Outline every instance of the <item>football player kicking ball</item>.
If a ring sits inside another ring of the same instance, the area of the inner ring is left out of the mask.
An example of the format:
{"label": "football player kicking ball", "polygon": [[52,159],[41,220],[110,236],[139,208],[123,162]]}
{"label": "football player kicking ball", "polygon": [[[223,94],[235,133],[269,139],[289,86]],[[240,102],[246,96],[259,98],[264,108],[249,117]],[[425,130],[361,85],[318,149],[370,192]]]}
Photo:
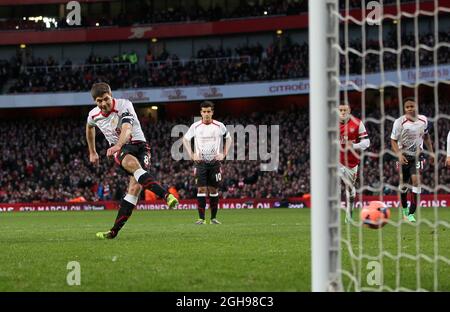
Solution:
{"label": "football player kicking ball", "polygon": [[91,94],[97,106],[89,112],[86,128],[86,135],[89,151],[89,159],[91,163],[96,164],[99,162],[99,156],[96,151],[95,144],[95,127],[98,127],[109,143],[110,147],[107,151],[107,157],[114,157],[115,162],[130,176],[130,179],[126,196],[121,200],[120,207],[114,225],[109,231],[97,233],[97,237],[104,239],[112,239],[116,237],[118,233],[127,221],[131,215],[133,210],[137,203],[142,188],[148,188],[160,197],[165,199],[170,209],[177,206],[178,200],[157,182],[154,178],[148,171],[150,167],[150,149],[142,130],[139,121],[132,104],[129,100],[123,99],[116,99],[112,97],[112,93],[109,85],[105,83],[96,83],[92,86]]}
{"label": "football player kicking ball", "polygon": [[[398,156],[398,166],[400,170],[400,183],[399,187],[404,219],[411,222],[417,222],[414,215],[419,201],[419,196],[421,192],[420,181],[420,170],[422,167],[421,154],[423,150],[423,144],[425,143],[429,152],[429,160],[432,165],[434,162],[434,158],[432,142],[428,133],[428,122],[427,117],[418,114],[417,104],[414,98],[404,98],[403,105],[405,114],[399,118],[395,120],[391,135],[391,144],[393,152]],[[407,204],[408,184],[412,186],[412,200],[409,209]]]}
{"label": "football player kicking ball", "polygon": [[339,111],[340,131],[340,142],[341,146],[340,155],[340,176],[345,185],[346,201],[346,213],[345,222],[347,223],[353,220],[353,211],[355,203],[356,191],[355,187],[360,160],[359,151],[363,151],[370,146],[370,141],[365,127],[362,121],[351,114],[350,104],[344,103],[338,106]]}

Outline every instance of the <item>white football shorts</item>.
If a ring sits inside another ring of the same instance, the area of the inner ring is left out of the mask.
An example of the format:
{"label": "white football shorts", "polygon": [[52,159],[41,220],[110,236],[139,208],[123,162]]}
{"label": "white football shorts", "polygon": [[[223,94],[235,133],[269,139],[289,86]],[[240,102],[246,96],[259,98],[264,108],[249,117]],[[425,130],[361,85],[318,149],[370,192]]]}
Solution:
{"label": "white football shorts", "polygon": [[348,186],[352,188],[354,187],[356,182],[358,169],[358,165],[352,168],[347,167],[341,164],[339,164],[340,170],[340,176],[343,182]]}

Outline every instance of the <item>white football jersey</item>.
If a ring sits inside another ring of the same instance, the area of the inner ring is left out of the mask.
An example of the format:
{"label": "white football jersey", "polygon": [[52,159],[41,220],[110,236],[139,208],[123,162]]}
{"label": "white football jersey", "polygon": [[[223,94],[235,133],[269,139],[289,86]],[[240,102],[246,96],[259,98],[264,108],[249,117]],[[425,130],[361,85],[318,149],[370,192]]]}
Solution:
{"label": "white football jersey", "polygon": [[418,152],[421,152],[423,149],[423,136],[428,133],[428,123],[427,118],[423,115],[418,115],[415,121],[410,119],[405,115],[395,120],[392,131],[391,135],[391,139],[396,140],[402,152],[408,155],[414,155]]}
{"label": "white football jersey", "polygon": [[140,123],[133,106],[129,100],[125,99],[116,99],[112,98],[112,109],[110,113],[106,114],[102,113],[98,107],[93,108],[89,113],[87,120],[88,125],[93,126],[97,126],[105,136],[110,145],[115,145],[118,141],[120,135],[122,124],[125,121],[132,125],[132,133],[129,141],[141,141],[146,142]]}
{"label": "white football jersey", "polygon": [[189,141],[194,137],[194,144],[195,152],[200,156],[201,160],[209,162],[214,160],[216,155],[218,155],[221,151],[219,150],[222,142],[222,138],[225,136],[227,139],[231,137],[224,124],[218,121],[214,120],[210,123],[205,125],[201,119],[191,125],[184,138]]}

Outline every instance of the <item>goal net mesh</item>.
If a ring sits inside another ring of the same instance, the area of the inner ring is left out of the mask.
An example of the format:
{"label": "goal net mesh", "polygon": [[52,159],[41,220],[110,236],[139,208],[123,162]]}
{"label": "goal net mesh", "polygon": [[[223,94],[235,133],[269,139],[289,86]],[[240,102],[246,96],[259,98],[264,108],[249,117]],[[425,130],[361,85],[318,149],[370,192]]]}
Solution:
{"label": "goal net mesh", "polygon": [[[339,44],[334,45],[340,56],[340,100],[350,103],[353,115],[363,121],[371,142],[370,147],[361,153],[361,160],[357,176],[354,222],[345,223],[341,214],[341,269],[342,289],[346,291],[450,291],[450,195],[450,169],[445,167],[447,134],[450,129],[450,17],[449,0],[419,1],[390,0],[366,1],[340,0],[336,12],[330,12],[339,18]],[[429,123],[429,130],[436,161],[431,161],[430,151],[424,146],[423,156],[424,160],[420,175],[422,192],[415,215],[417,221],[413,223],[403,220],[399,190],[399,172],[396,166],[397,157],[392,151],[390,138],[394,120],[404,115],[403,98],[413,96],[418,102],[418,113],[427,116]],[[391,215],[386,226],[377,230],[366,228],[360,220],[361,207],[375,200],[380,200],[390,207]],[[345,192],[342,192],[342,208],[345,209]]]}

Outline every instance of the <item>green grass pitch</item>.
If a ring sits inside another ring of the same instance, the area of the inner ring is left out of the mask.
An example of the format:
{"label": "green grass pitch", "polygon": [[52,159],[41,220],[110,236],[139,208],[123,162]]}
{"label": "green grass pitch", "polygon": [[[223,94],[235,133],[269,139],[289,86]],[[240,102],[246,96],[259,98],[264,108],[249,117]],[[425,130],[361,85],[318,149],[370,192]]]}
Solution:
{"label": "green grass pitch", "polygon": [[[310,255],[310,209],[243,209],[239,210],[220,210],[218,216],[223,225],[195,225],[196,211],[135,211],[116,240],[100,240],[95,237],[95,232],[109,229],[116,215],[116,211],[84,212],[0,213],[0,291],[233,291],[310,291],[311,270]],[[429,237],[438,237],[439,252],[448,258],[450,251],[449,229],[438,227],[435,234],[426,225],[421,225],[420,236],[421,251],[428,254],[434,250],[434,241]],[[401,259],[402,283],[407,287],[417,285],[416,260]],[[402,225],[401,239],[403,252],[416,252],[416,228],[409,225]],[[380,230],[362,229],[364,237],[364,253],[376,254],[379,249]],[[66,268],[69,261],[79,261],[81,272],[81,286],[68,286],[66,279],[71,270]],[[396,229],[388,224],[381,232],[385,250],[396,250],[397,240]],[[439,290],[450,290],[450,266],[441,263],[439,267]],[[423,262],[421,287],[433,290],[433,267]],[[395,282],[395,262],[385,260],[383,264],[385,268],[385,283]],[[450,209],[440,209],[439,219],[450,220]],[[433,209],[422,209],[422,217],[433,218]],[[344,268],[351,268],[351,262],[345,252],[343,258]],[[353,228],[350,234],[356,241],[360,234],[358,228]],[[360,270],[364,281],[364,259]],[[353,248],[358,252],[359,244],[355,243]],[[393,210],[394,220],[397,211]]]}

